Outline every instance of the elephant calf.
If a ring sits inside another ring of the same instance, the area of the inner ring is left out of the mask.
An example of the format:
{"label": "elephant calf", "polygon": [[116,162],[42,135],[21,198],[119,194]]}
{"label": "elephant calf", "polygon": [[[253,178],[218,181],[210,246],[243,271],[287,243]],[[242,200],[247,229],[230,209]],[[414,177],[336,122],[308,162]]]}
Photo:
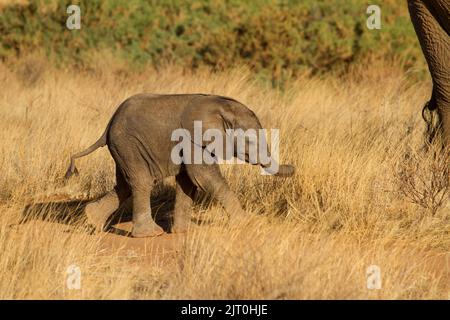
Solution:
{"label": "elephant calf", "polygon": [[[221,174],[217,163],[210,164],[185,161],[178,163],[172,160],[172,152],[178,142],[170,140],[172,133],[179,128],[183,128],[190,132],[194,130],[194,121],[201,121],[204,130],[211,129],[220,130],[226,136],[230,129],[262,129],[260,122],[252,111],[242,104],[230,98],[212,95],[194,94],[161,95],[139,94],[129,98],[122,103],[112,117],[105,131],[98,141],[84,151],[72,156],[66,178],[77,172],[74,159],[87,155],[100,147],[107,145],[116,165],[116,186],[99,200],[89,203],[86,208],[88,219],[93,225],[102,229],[111,215],[130,198],[133,210],[133,224],[132,237],[145,237],[158,236],[165,231],[152,220],[149,197],[154,184],[169,176],[176,176],[176,201],[171,232],[186,232],[190,217],[192,198],[197,188],[214,195],[229,214],[243,215],[243,211],[236,195],[230,190]],[[267,165],[256,160],[251,161],[246,147],[244,154],[232,154],[247,162],[259,165],[269,171]],[[293,175],[294,167],[287,165],[281,165],[275,175],[288,176]],[[192,140],[192,148],[201,147],[203,151],[205,146],[198,146]]]}

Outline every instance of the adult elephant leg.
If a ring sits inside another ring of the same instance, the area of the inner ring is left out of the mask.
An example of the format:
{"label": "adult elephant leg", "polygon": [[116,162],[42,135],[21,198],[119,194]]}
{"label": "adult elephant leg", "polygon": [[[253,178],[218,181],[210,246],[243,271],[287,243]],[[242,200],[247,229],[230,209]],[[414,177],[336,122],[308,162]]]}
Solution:
{"label": "adult elephant leg", "polygon": [[177,233],[186,232],[188,228],[190,221],[192,209],[193,198],[195,194],[197,187],[193,183],[189,177],[186,171],[184,171],[179,173],[176,177],[176,195],[174,212],[173,217],[173,222],[171,228],[171,233]]}
{"label": "adult elephant leg", "polygon": [[133,222],[132,237],[153,237],[158,236],[164,233],[164,230],[156,224],[152,217],[150,202],[150,197],[153,186],[153,182],[147,170],[138,170],[130,180],[130,185],[132,194],[133,216]]}
{"label": "adult elephant leg", "polygon": [[119,169],[120,168],[116,168],[116,186],[102,197],[95,201],[91,202],[86,206],[85,210],[89,223],[94,226],[98,230],[103,231],[106,225],[108,218],[116,211],[121,207],[126,205],[131,194],[130,188],[128,186]]}
{"label": "adult elephant leg", "polygon": [[442,141],[447,151],[450,147],[450,0],[436,0],[432,1],[416,0],[408,0],[408,5],[411,18],[413,24],[423,52],[426,59],[433,82],[433,97],[430,102],[429,109],[436,110],[439,117],[440,128],[442,135]]}
{"label": "adult elephant leg", "polygon": [[445,107],[439,108],[438,111],[441,121],[442,128],[443,134],[443,141],[444,147],[447,153],[447,155],[450,151],[450,103],[448,103]]}
{"label": "adult elephant leg", "polygon": [[221,204],[229,215],[233,216],[236,218],[241,218],[245,216],[245,212],[242,208],[239,200],[235,194],[230,188],[221,174],[218,165],[187,165],[187,171],[189,176],[196,186],[209,193],[217,199]]}

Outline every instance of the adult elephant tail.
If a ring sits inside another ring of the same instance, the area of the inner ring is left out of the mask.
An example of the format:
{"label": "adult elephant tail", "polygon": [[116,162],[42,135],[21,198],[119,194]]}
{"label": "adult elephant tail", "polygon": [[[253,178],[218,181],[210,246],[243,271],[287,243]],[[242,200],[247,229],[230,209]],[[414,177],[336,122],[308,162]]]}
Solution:
{"label": "adult elephant tail", "polygon": [[434,95],[434,89],[431,98],[424,106],[422,110],[422,117],[426,124],[425,138],[426,138],[428,144],[432,144],[439,135],[442,134],[442,122],[438,112],[437,111],[437,106]]}

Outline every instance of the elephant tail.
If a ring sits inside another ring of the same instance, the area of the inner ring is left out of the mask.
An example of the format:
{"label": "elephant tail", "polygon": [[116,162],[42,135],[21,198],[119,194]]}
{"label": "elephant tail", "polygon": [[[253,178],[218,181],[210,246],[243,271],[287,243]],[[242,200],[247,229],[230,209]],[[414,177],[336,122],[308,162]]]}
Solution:
{"label": "elephant tail", "polygon": [[110,121],[101,137],[92,145],[86,149],[80,152],[75,154],[70,157],[70,164],[68,169],[65,175],[64,179],[66,179],[70,178],[73,174],[78,175],[78,171],[75,165],[75,159],[86,156],[87,155],[93,152],[97,149],[106,145],[107,141],[107,135],[111,122],[112,121]]}
{"label": "elephant tail", "polygon": [[434,95],[434,90],[431,99],[425,105],[422,110],[422,117],[426,124],[426,129],[425,133],[426,139],[428,144],[432,144],[436,138],[440,133],[442,123],[440,122],[442,121],[437,111],[437,104]]}

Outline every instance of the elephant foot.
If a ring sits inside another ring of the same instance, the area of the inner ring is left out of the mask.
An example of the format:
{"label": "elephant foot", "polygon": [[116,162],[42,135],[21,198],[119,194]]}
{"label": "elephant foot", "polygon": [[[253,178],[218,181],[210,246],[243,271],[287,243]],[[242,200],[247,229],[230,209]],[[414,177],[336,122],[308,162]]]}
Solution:
{"label": "elephant foot", "polygon": [[104,213],[100,212],[96,209],[94,205],[88,205],[85,210],[86,215],[87,217],[88,223],[94,227],[96,231],[103,231],[106,225],[106,223],[109,217],[109,214]]}
{"label": "elephant foot", "polygon": [[190,224],[191,224],[190,213],[189,214],[185,214],[177,212],[175,212],[174,215],[170,230],[171,230],[171,233],[183,233],[187,232]]}
{"label": "elephant foot", "polygon": [[190,222],[181,222],[179,223],[174,223],[174,224],[171,228],[171,233],[185,233],[187,232],[189,228]]}
{"label": "elephant foot", "polygon": [[152,220],[152,223],[146,222],[148,223],[134,223],[133,229],[132,232],[132,237],[138,238],[147,237],[156,237],[161,235],[164,234],[164,230],[154,222]]}

